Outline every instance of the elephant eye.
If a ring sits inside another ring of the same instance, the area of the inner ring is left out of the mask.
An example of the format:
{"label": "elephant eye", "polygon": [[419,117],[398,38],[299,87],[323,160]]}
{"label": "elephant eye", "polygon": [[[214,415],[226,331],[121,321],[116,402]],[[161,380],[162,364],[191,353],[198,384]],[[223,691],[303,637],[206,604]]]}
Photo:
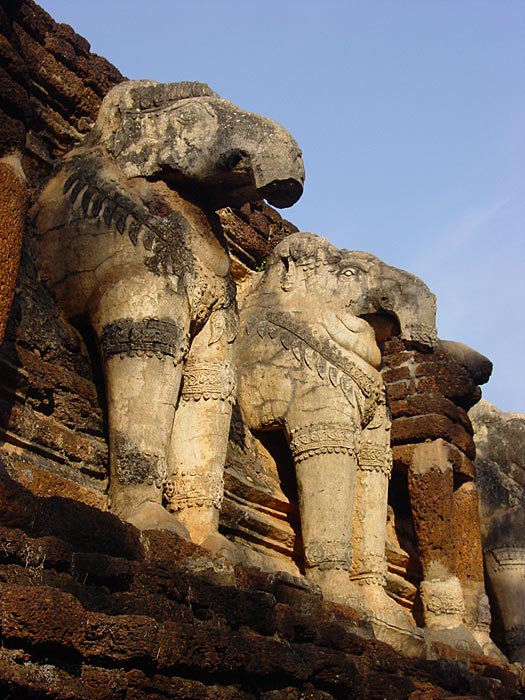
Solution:
{"label": "elephant eye", "polygon": [[343,271],[343,275],[347,277],[351,277],[352,276],[356,273],[356,269],[354,268],[348,268]]}
{"label": "elephant eye", "polygon": [[176,118],[183,125],[187,126],[195,124],[199,118],[198,110],[193,106],[187,106],[177,110]]}

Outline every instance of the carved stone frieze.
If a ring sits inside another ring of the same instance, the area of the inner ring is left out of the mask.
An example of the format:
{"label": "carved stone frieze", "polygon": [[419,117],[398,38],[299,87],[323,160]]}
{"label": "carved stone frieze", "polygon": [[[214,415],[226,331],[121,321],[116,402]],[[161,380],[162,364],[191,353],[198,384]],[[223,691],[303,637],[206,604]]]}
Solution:
{"label": "carved stone frieze", "polygon": [[339,453],[355,455],[355,430],[353,426],[346,424],[331,423],[329,424],[315,424],[293,429],[291,435],[290,448],[295,461],[300,462],[314,456],[322,454]]}
{"label": "carved stone frieze", "polygon": [[166,318],[161,319],[153,318],[148,318],[137,321],[130,318],[124,318],[106,325],[101,333],[101,343],[103,355],[105,359],[115,355],[126,356],[155,356],[162,359],[169,355],[175,363],[179,363],[187,350],[188,341],[181,326],[173,320]]}
{"label": "carved stone frieze", "polygon": [[185,367],[181,395],[182,400],[186,401],[213,400],[227,401],[233,403],[235,395],[235,370],[230,366],[220,362],[188,362]]}

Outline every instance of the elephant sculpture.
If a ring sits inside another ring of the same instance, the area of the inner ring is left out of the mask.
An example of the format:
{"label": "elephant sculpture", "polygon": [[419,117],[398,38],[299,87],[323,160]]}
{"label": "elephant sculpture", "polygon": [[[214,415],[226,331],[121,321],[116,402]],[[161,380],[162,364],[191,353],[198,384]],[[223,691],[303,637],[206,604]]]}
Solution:
{"label": "elephant sculpture", "polygon": [[213,549],[223,488],[223,468],[236,380],[232,349],[238,322],[235,287],[230,270],[228,253],[215,210],[264,198],[277,207],[290,206],[301,196],[305,174],[297,143],[281,126],[266,118],[243,111],[200,83],[158,83],[150,81],[130,81],[113,88],[104,100],[92,132],[62,160],[36,203],[34,219],[41,274],[68,319],[92,327],[102,357],[107,401],[110,465],[110,507],[116,514],[142,528],[169,528]]}
{"label": "elephant sculpture", "polygon": [[241,322],[237,341],[238,387],[237,403],[243,424],[252,431],[283,430],[290,449],[296,473],[306,578],[319,584],[328,598],[380,616],[383,625],[405,629],[411,626],[403,612],[384,591],[386,568],[385,550],[388,485],[392,462],[390,443],[390,421],[380,369],[381,356],[377,339],[392,333],[392,325],[404,338],[431,348],[437,340],[435,325],[435,298],[417,277],[388,266],[371,254],[337,249],[325,239],[309,233],[297,233],[285,238],[273,251],[264,270],[247,293],[240,311]]}

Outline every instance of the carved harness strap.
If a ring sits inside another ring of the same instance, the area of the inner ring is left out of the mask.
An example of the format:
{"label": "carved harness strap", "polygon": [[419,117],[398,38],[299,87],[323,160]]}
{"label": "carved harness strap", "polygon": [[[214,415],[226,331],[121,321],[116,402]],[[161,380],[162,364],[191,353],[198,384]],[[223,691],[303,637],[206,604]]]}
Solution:
{"label": "carved harness strap", "polygon": [[[196,333],[210,317],[221,324],[222,328],[215,332],[215,340],[223,333],[229,343],[236,337],[238,320],[236,304],[236,287],[230,272],[221,277],[199,260],[192,246],[195,234],[190,223],[179,211],[172,209],[161,216],[151,212],[146,204],[123,183],[113,179],[104,179],[103,157],[100,151],[72,158],[64,165],[67,177],[63,187],[64,196],[68,198],[73,209],[80,210],[84,218],[110,232],[126,235],[133,246],[142,247],[147,254],[144,260],[144,265],[156,275],[167,276],[176,281],[177,291],[187,296],[190,302]],[[224,256],[228,255],[225,245],[217,238],[215,242]]]}
{"label": "carved harness strap", "polygon": [[341,390],[350,403],[357,406],[361,415],[361,427],[365,426],[373,420],[376,410],[377,403],[383,392],[382,380],[366,373],[339,350],[332,341],[318,338],[302,324],[297,324],[292,315],[284,312],[266,312],[266,318],[248,324],[246,328],[247,335],[258,334],[260,338],[267,337],[280,343],[285,350],[292,352],[295,357],[313,371],[324,381]]}

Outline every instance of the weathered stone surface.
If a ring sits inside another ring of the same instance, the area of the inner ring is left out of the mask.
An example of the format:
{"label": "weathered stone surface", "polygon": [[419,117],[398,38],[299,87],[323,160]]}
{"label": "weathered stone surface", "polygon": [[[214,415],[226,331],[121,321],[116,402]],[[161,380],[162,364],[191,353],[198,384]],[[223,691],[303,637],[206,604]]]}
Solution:
{"label": "weathered stone surface", "polygon": [[[398,339],[390,339],[385,344],[383,373],[391,403],[393,418],[392,432],[394,472],[391,500],[405,548],[417,547],[422,567],[423,615],[431,628],[456,624],[458,632],[463,623],[467,625],[473,638],[491,655],[499,655],[489,636],[490,614],[485,591],[480,549],[480,525],[476,507],[477,491],[473,481],[475,477],[473,431],[465,409],[480,396],[476,381],[487,381],[491,364],[487,359],[465,346],[439,341],[436,352],[424,353],[409,347]],[[403,499],[409,499],[411,513],[407,515]],[[409,533],[412,522],[415,526],[414,534]]]}
{"label": "weathered stone surface", "polygon": [[480,510],[486,568],[502,624],[503,641],[512,660],[525,662],[525,617],[522,604],[524,589],[525,557],[525,518],[523,514],[523,504],[525,485],[525,415],[517,413],[504,413],[488,402],[483,400],[468,413],[474,425],[477,454],[476,461],[477,479],[480,495]]}
{"label": "weathered stone surface", "polygon": [[0,159],[0,269],[2,273],[0,279],[0,343],[2,342],[13,297],[17,278],[28,199],[25,176],[18,156],[11,155]]}
{"label": "weathered stone surface", "polygon": [[465,431],[463,427],[451,421],[445,416],[441,414],[427,414],[422,416],[400,417],[396,420],[392,428],[392,445],[419,442],[442,438],[453,444],[471,459],[475,458],[475,449],[472,436]]}
{"label": "weathered stone surface", "polygon": [[[275,600],[276,576],[238,567],[234,585],[221,586],[218,578],[227,574],[220,559],[212,559],[205,551],[166,531],[134,532],[139,549],[123,548],[123,527],[112,515],[93,511],[91,523],[74,517],[75,507],[70,502],[68,518],[89,526],[91,551],[77,550],[84,542],[56,518],[56,499],[21,498],[18,486],[19,495],[13,502],[12,521],[26,522],[21,531],[3,527],[0,533],[0,573],[3,584],[0,592],[3,647],[0,657],[0,688],[16,697],[53,698],[98,698],[159,697],[233,698],[284,697],[339,698],[348,696],[374,700],[385,697],[411,700],[424,690],[426,697],[490,697],[503,700],[519,697],[519,680],[503,666],[463,654],[462,661],[412,661],[395,654],[389,647],[354,635],[355,623],[344,609],[323,605],[301,610]],[[35,539],[28,533],[41,530],[44,522],[56,534]],[[49,503],[48,519],[39,520],[34,509],[46,510]],[[11,481],[0,481],[0,490],[7,498]],[[96,531],[105,532],[104,538],[97,538]],[[5,576],[11,566],[10,582]]]}
{"label": "weathered stone surface", "polygon": [[270,248],[275,246],[278,242],[288,235],[298,231],[297,227],[281,218],[276,211],[263,202],[252,202],[244,205],[238,210],[227,208],[218,211],[224,233],[230,247],[230,255],[239,259],[252,269],[264,263],[268,256]]}
{"label": "weathered stone surface", "polygon": [[484,384],[488,381],[491,375],[493,367],[492,363],[488,358],[464,344],[454,341],[440,340],[438,346],[441,351],[450,358],[466,369],[474,382],[479,385]]}
{"label": "weathered stone surface", "polygon": [[[508,669],[445,647],[444,641],[454,642],[454,635],[428,641],[428,654],[453,656],[457,661],[444,664],[407,661],[382,645],[352,635],[353,630],[371,636],[351,609],[322,604],[318,593],[257,570],[236,569],[165,532],[134,533],[112,517],[86,508],[86,504],[106,508],[104,450],[103,391],[95,344],[84,346],[78,333],[60,318],[53,300],[37,278],[27,237],[18,288],[1,354],[2,448],[0,456],[8,468],[1,480],[0,580],[7,593],[7,628],[10,636],[0,653],[0,693],[11,698],[154,698],[158,697],[255,698],[366,698],[519,697],[519,679]],[[44,181],[56,156],[70,150],[93,125],[100,98],[123,77],[103,59],[89,53],[89,44],[28,0],[17,0],[0,6],[0,154],[20,150],[31,187]],[[442,362],[441,381],[432,383],[432,363],[415,371],[431,357],[394,340],[387,355],[392,374],[388,376],[394,416],[444,415],[470,433],[464,409],[475,399],[475,390],[464,384],[473,366],[465,362],[463,379],[446,377],[456,365],[449,358]],[[247,466],[245,480],[231,479],[229,533],[244,523],[247,537],[258,527],[257,536],[282,548],[280,563],[292,560],[297,535],[292,488],[286,485],[287,496],[273,487],[275,476],[266,463],[261,473]],[[226,237],[242,275],[269,257],[270,246],[295,228],[261,202],[221,212]],[[472,479],[471,462],[460,450],[450,445],[456,489],[453,500],[466,519],[453,525],[475,537],[471,524],[472,494],[462,492]],[[160,628],[177,650],[177,624],[181,625],[182,646],[192,658],[192,667],[178,661],[167,675],[160,671],[150,642]],[[49,639],[17,605],[16,590],[24,601],[34,588],[41,603],[34,618],[50,628]],[[463,546],[456,551],[458,577],[474,583],[477,558]],[[91,661],[70,622],[78,615],[90,624]],[[406,550],[390,547],[391,566],[406,575],[411,560]],[[409,469],[415,443],[395,445],[396,465]],[[448,382],[455,386],[450,395],[440,391]],[[385,329],[384,319],[375,328],[382,339]],[[433,388],[431,394],[421,393],[425,383]],[[251,520],[243,515],[253,502]],[[53,620],[44,609],[56,612]]]}

